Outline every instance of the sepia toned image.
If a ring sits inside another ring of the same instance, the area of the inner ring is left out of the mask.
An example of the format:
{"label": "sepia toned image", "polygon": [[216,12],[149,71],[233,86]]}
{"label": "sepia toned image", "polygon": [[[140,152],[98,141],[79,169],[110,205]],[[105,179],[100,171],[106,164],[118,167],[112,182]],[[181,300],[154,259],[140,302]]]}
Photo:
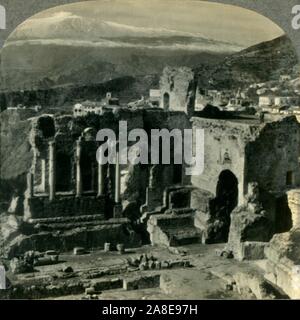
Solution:
{"label": "sepia toned image", "polygon": [[[296,45],[283,28],[261,13],[238,6],[209,1],[151,0],[100,0],[79,2],[61,1],[43,1],[38,10],[23,3],[21,18],[15,20],[1,36],[0,71],[0,299],[67,300],[257,300],[300,299],[300,68]],[[295,20],[288,25],[295,30],[298,26]]]}

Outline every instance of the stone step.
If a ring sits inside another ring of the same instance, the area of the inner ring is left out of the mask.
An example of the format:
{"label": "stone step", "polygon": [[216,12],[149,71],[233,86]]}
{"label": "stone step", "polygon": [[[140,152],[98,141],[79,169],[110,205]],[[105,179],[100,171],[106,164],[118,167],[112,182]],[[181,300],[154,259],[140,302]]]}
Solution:
{"label": "stone step", "polygon": [[179,246],[184,245],[195,243],[201,243],[202,239],[202,234],[201,230],[195,227],[194,222],[194,214],[176,215],[172,215],[164,214],[162,215],[157,215],[151,216],[148,222],[147,229],[150,235],[150,238],[153,245]]}
{"label": "stone step", "polygon": [[41,222],[34,225],[34,230],[52,231],[65,230],[69,230],[77,228],[89,227],[98,226],[110,226],[124,224],[129,223],[129,220],[126,218],[119,218],[121,219],[100,220],[96,220],[98,219],[87,221],[89,220],[83,221],[74,220],[76,221],[56,222],[46,223]]}
{"label": "stone step", "polygon": [[200,230],[194,227],[190,227],[188,228],[183,228],[179,230],[177,229],[170,229],[164,230],[166,234],[170,240],[170,246],[179,246],[191,244],[196,243],[201,243],[202,238],[202,234]]}
{"label": "stone step", "polygon": [[165,211],[166,214],[181,215],[191,214],[195,212],[195,210],[190,208],[172,208],[174,209],[169,209]]}
{"label": "stone step", "polygon": [[3,255],[8,259],[23,254],[28,251],[35,251],[44,252],[49,250],[53,250],[61,252],[67,252],[72,250],[76,247],[83,247],[88,250],[95,249],[103,249],[105,244],[105,243],[109,243],[116,245],[123,242],[127,248],[139,247],[141,244],[140,236],[133,230],[128,222],[128,219],[114,219],[114,223],[100,223],[94,226],[86,226],[75,228],[68,230],[56,230],[60,232],[52,232],[55,230],[46,230],[42,232],[36,232],[26,235],[21,234],[13,239],[10,243],[2,249]]}
{"label": "stone step", "polygon": [[179,215],[169,214],[163,214],[161,215],[155,215],[152,220],[156,225],[162,228],[179,228],[191,226],[194,226],[194,215],[192,214],[183,214]]}
{"label": "stone step", "polygon": [[70,216],[62,217],[46,218],[30,219],[28,222],[32,224],[43,224],[62,223],[75,222],[94,221],[101,221],[105,219],[104,215],[99,215],[90,215]]}

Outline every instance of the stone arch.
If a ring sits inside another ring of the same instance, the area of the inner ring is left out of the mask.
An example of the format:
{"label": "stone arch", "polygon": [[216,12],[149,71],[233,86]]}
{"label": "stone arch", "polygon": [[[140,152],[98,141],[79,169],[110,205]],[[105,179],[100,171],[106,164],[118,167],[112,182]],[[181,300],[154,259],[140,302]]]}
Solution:
{"label": "stone arch", "polygon": [[227,242],[228,238],[231,220],[230,216],[232,212],[238,204],[238,198],[239,192],[238,187],[239,183],[237,178],[233,172],[229,170],[224,170],[220,173],[216,187],[216,196],[212,204],[212,214],[211,223],[214,229],[214,233],[213,237],[216,242]]}
{"label": "stone arch", "polygon": [[42,133],[43,137],[47,139],[55,136],[55,125],[53,117],[49,116],[41,116],[38,120],[38,128]]}

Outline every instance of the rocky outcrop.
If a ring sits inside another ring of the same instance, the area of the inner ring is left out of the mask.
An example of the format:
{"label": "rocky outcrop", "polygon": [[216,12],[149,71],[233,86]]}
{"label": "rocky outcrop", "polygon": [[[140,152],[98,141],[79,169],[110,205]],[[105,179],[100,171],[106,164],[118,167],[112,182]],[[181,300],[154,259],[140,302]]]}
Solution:
{"label": "rocky outcrop", "polygon": [[265,254],[268,261],[266,269],[267,273],[266,277],[271,281],[281,288],[293,299],[300,299],[300,229],[298,228],[286,233],[275,235],[266,249]]}
{"label": "rocky outcrop", "polygon": [[255,182],[248,185],[248,192],[245,205],[236,208],[231,215],[231,222],[228,242],[226,246],[226,250],[233,252],[235,258],[239,260],[245,260],[243,259],[252,260],[264,258],[264,247],[270,239],[272,235],[272,225],[269,220],[267,213],[263,208],[260,202],[258,186]]}

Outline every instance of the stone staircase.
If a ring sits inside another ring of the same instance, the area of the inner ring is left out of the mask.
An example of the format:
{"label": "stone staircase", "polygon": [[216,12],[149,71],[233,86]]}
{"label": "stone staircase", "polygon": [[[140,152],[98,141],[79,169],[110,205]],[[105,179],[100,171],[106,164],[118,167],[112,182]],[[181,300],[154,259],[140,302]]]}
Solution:
{"label": "stone staircase", "polygon": [[108,220],[104,220],[104,216],[100,215],[91,215],[89,216],[59,217],[55,218],[49,218],[33,219],[26,222],[22,228],[22,232],[19,231],[18,235],[11,240],[7,242],[5,246],[0,250],[0,254],[8,258],[20,255],[31,250],[42,252],[49,250],[55,250],[61,252],[71,251],[75,247],[83,247],[88,250],[93,249],[103,248],[105,243],[109,241],[113,246],[119,243],[125,243],[127,248],[139,246],[141,242],[140,237],[132,228],[130,222],[127,218],[115,218]]}
{"label": "stone staircase", "polygon": [[119,221],[115,221],[115,219],[111,220],[105,220],[104,215],[82,215],[84,216],[62,217],[49,218],[31,219],[28,221],[31,226],[36,232],[43,231],[59,231],[68,230],[76,228],[88,227],[97,226],[105,224],[121,223]]}
{"label": "stone staircase", "polygon": [[168,214],[152,215],[149,220],[147,225],[147,229],[150,235],[151,242],[153,245],[178,246],[186,245],[196,243],[201,243],[202,239],[202,235],[201,230],[195,227],[194,222],[194,210],[187,208],[181,210],[182,214],[178,214],[178,212],[174,211]]}
{"label": "stone staircase", "polygon": [[165,188],[162,206],[155,211],[145,212],[141,220],[143,224],[147,224],[147,230],[149,234],[152,245],[163,245],[168,247],[173,246],[179,246],[202,242],[202,231],[195,226],[195,212],[190,206],[191,191],[193,190],[193,186],[181,185],[176,185]]}

